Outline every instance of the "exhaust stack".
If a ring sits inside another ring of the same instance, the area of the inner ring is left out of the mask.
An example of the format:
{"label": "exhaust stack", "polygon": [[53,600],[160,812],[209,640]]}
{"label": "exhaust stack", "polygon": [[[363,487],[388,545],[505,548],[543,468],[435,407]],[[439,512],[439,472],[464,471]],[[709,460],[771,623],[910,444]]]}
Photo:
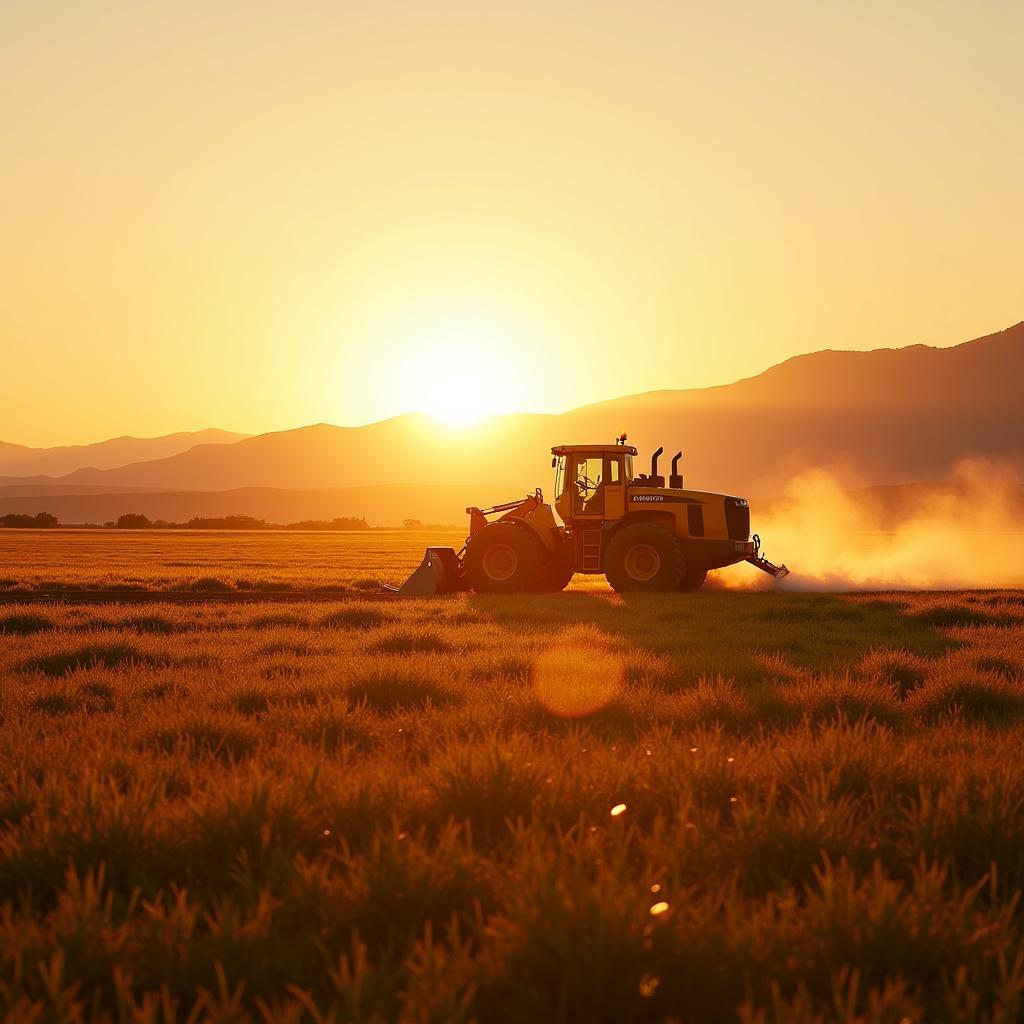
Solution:
{"label": "exhaust stack", "polygon": [[663,447],[659,447],[652,455],[650,480],[648,486],[657,487],[664,487],[665,483],[664,478],[658,475],[658,461],[664,450]]}
{"label": "exhaust stack", "polygon": [[673,489],[683,489],[683,476],[677,472],[677,467],[678,463],[683,453],[679,450],[672,460],[668,486]]}

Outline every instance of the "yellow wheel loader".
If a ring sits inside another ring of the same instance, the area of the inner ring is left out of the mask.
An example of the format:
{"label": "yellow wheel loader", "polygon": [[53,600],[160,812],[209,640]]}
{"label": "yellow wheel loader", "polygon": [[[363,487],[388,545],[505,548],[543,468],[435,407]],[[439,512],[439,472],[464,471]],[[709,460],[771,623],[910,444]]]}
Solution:
{"label": "yellow wheel loader", "polygon": [[410,596],[469,590],[484,593],[532,593],[562,591],[575,573],[603,574],[617,592],[690,591],[700,589],[709,571],[745,560],[779,580],[790,572],[785,565],[776,566],[761,555],[758,535],[750,535],[749,503],[743,498],[686,489],[677,468],[682,452],[673,457],[668,481],[657,472],[662,448],[653,453],[650,474],[633,475],[633,460],[637,453],[622,434],[613,445],[559,445],[551,449],[555,480],[555,508],[564,525],[559,526],[551,506],[545,503],[540,489],[520,501],[484,508],[469,507],[470,531],[464,549],[428,548],[420,566],[396,592]]}

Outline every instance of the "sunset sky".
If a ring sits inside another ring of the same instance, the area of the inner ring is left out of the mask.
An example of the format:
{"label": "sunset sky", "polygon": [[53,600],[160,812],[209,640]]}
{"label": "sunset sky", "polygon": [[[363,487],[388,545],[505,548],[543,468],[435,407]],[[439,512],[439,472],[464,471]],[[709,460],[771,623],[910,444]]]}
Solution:
{"label": "sunset sky", "polygon": [[254,432],[320,421],[354,425],[415,409],[469,416],[489,408],[550,411],[653,388],[702,386],[746,377],[793,354],[821,348],[956,343],[1024,319],[1024,122],[1024,3],[1007,2],[583,2],[152,3],[10,0],[0,5],[0,112],[3,122],[0,275],[0,439],[42,446],[214,426]]}

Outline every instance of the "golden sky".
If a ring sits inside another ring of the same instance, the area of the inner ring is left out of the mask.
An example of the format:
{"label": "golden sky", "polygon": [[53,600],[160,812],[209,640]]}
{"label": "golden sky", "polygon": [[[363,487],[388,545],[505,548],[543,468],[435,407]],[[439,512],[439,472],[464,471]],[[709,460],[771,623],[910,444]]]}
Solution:
{"label": "golden sky", "polygon": [[804,350],[963,341],[1024,318],[1021,247],[1024,236],[1024,6],[1019,1],[527,2],[149,2],[8,0],[0,5],[0,238],[0,439],[44,445],[212,426],[255,432],[321,421],[354,425],[413,409],[469,414],[486,408],[551,411],[637,391],[727,383]]}

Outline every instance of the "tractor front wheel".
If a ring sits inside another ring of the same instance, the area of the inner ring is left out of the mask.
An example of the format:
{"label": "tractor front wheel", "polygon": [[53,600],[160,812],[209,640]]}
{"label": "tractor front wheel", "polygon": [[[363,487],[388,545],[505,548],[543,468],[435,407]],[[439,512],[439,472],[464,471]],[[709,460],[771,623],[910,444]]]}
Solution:
{"label": "tractor front wheel", "polygon": [[663,527],[650,523],[639,523],[623,528],[612,537],[605,552],[606,575],[611,586],[618,592],[662,592],[679,590],[684,578],[685,564],[681,545],[675,536]]}
{"label": "tractor front wheel", "polygon": [[493,593],[504,594],[537,591],[544,576],[545,562],[541,542],[528,527],[509,522],[488,524],[473,535],[468,542],[465,560],[466,577],[471,587],[478,593]]}

